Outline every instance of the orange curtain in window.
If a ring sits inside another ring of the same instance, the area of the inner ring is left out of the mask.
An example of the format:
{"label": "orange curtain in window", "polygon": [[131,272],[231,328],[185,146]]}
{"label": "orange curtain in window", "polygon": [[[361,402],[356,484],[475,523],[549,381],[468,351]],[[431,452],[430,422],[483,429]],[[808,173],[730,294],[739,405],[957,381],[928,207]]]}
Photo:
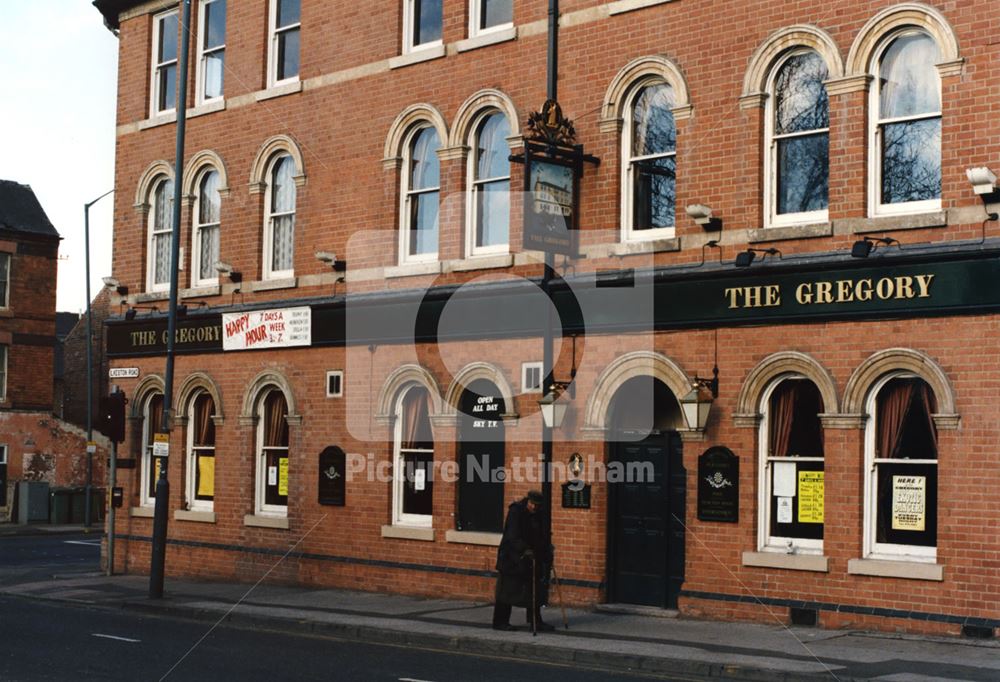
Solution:
{"label": "orange curtain in window", "polygon": [[422,389],[411,389],[403,400],[402,411],[403,426],[401,448],[406,449],[420,448],[421,444],[429,441],[428,429],[424,426],[428,421],[428,415],[427,392]]}
{"label": "orange curtain in window", "polygon": [[150,398],[148,412],[149,426],[149,443],[153,443],[153,434],[160,433],[162,429],[162,422],[163,394],[158,394]]}
{"label": "orange curtain in window", "polygon": [[214,412],[214,402],[211,396],[205,395],[198,399],[195,406],[195,412],[196,430],[195,434],[196,440],[196,445],[203,446],[214,446],[215,442],[214,423],[211,417]]}
{"label": "orange curtain in window", "polygon": [[881,393],[879,397],[879,416],[880,426],[878,434],[878,451],[877,456],[883,458],[891,458],[895,456],[899,447],[906,418],[916,387],[913,381],[897,381],[889,384]]}
{"label": "orange curtain in window", "polygon": [[288,447],[287,409],[284,397],[280,391],[273,391],[265,398],[264,407],[265,431],[265,447]]}
{"label": "orange curtain in window", "polygon": [[771,401],[770,430],[771,456],[787,456],[792,433],[795,405],[799,395],[799,387],[797,381],[786,381],[776,390]]}

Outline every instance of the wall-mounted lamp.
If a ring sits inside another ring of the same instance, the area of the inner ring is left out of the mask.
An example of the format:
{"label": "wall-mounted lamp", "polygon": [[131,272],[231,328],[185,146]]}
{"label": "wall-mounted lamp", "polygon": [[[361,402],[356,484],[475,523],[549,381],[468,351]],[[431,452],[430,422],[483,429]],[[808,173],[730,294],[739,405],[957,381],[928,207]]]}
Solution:
{"label": "wall-mounted lamp", "polygon": [[562,426],[568,407],[568,403],[559,400],[563,391],[556,391],[554,386],[538,401],[545,426],[551,429],[559,428]]}
{"label": "wall-mounted lamp", "polygon": [[713,216],[713,209],[703,204],[691,204],[686,207],[686,211],[690,218],[704,229],[708,231],[717,231],[722,229],[722,223],[721,218]]}
{"label": "wall-mounted lamp", "polygon": [[898,246],[900,242],[894,238],[888,237],[876,237],[865,235],[852,245],[851,256],[857,258],[867,258],[871,253],[877,249],[877,244],[890,245],[894,243]]}
{"label": "wall-mounted lamp", "polygon": [[781,252],[776,248],[772,248],[760,249],[750,248],[737,254],[735,259],[734,266],[738,268],[745,268],[750,266],[754,261],[758,253],[763,254],[762,263],[768,255],[776,255],[781,259]]}
{"label": "wall-mounted lamp", "polygon": [[101,278],[105,287],[114,290],[121,296],[126,296],[128,293],[128,287],[121,284],[120,281],[113,277],[109,276]]}
{"label": "wall-mounted lamp", "polygon": [[176,313],[177,317],[182,317],[187,315],[189,306],[202,307],[208,307],[208,303],[204,301],[190,301],[183,304],[177,305],[176,309]]}
{"label": "wall-mounted lamp", "polygon": [[128,321],[132,321],[136,318],[138,310],[145,310],[153,312],[158,312],[158,308],[155,306],[141,306],[137,305],[129,308],[124,315],[124,319]]}
{"label": "wall-mounted lamp", "polygon": [[967,177],[976,195],[986,195],[991,194],[997,190],[997,176],[987,167],[977,167],[966,170]]}
{"label": "wall-mounted lamp", "polygon": [[227,276],[231,282],[239,284],[242,280],[242,273],[234,270],[232,265],[228,263],[220,261],[217,261],[214,265],[215,270],[221,275]]}

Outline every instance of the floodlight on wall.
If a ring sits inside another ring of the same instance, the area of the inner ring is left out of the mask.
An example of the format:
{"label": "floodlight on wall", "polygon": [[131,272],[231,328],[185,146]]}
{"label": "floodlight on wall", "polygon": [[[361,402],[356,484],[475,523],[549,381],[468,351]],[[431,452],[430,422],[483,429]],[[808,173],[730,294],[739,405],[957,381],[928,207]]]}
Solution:
{"label": "floodlight on wall", "polygon": [[887,246],[893,244],[900,245],[899,241],[890,237],[875,237],[864,235],[852,245],[851,256],[857,258],[866,258],[877,249],[877,244],[882,244]]}
{"label": "floodlight on wall", "polygon": [[208,307],[208,303],[204,301],[189,301],[185,303],[177,305],[176,309],[176,313],[177,317],[183,317],[187,315],[189,306],[202,307]]}
{"label": "floodlight on wall", "polygon": [[781,259],[781,252],[776,248],[772,248],[760,249],[750,248],[737,254],[735,259],[734,266],[738,268],[745,268],[750,266],[754,261],[758,253],[763,254],[762,263],[768,255],[776,255]]}
{"label": "floodlight on wall", "polygon": [[114,290],[121,296],[126,296],[128,292],[128,287],[121,284],[119,280],[111,276],[102,277],[102,282],[106,288]]}
{"label": "floodlight on wall", "polygon": [[997,177],[988,167],[975,167],[966,170],[966,175],[976,194],[981,196],[991,194],[996,191]]}
{"label": "floodlight on wall", "polygon": [[235,270],[231,264],[221,261],[216,261],[213,268],[221,275],[227,276],[232,283],[240,283],[242,280],[242,274],[238,271]]}
{"label": "floodlight on wall", "polygon": [[129,308],[124,315],[124,319],[128,321],[132,321],[136,318],[138,310],[145,310],[153,312],[158,312],[158,308],[155,306],[144,306],[138,305]]}
{"label": "floodlight on wall", "polygon": [[713,216],[713,209],[703,204],[691,204],[686,207],[686,211],[689,217],[697,224],[706,230],[721,230],[722,226],[722,222],[720,218]]}

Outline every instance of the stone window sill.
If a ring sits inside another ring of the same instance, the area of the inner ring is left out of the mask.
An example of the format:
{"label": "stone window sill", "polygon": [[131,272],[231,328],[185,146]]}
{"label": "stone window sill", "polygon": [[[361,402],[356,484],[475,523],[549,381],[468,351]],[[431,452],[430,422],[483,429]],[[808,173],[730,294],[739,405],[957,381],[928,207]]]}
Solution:
{"label": "stone window sill", "polygon": [[452,543],[479,545],[497,547],[499,546],[502,538],[502,533],[475,532],[452,530],[446,530],[446,541]]}
{"label": "stone window sill", "polygon": [[302,91],[302,80],[296,80],[296,81],[279,85],[272,86],[264,90],[255,93],[254,98],[258,102],[283,96],[300,92]]}
{"label": "stone window sill", "polygon": [[446,50],[443,44],[430,47],[419,47],[407,53],[394,57],[389,60],[389,69],[395,69],[400,68],[441,58],[446,55]]}
{"label": "stone window sill", "polygon": [[434,529],[409,526],[383,525],[381,528],[381,536],[384,538],[402,539],[434,542]]}
{"label": "stone window sill", "polygon": [[147,518],[153,518],[154,514],[154,507],[131,507],[128,514],[132,517]]}
{"label": "stone window sill", "polygon": [[175,510],[174,515],[174,519],[180,521],[184,521],[204,523],[216,523],[216,516],[214,512],[206,511],[180,510]]}
{"label": "stone window sill", "polygon": [[443,272],[461,272],[485,269],[505,268],[513,265],[514,261],[513,255],[508,253],[486,256],[474,256],[461,260],[448,261],[443,268]]}
{"label": "stone window sill", "polygon": [[507,28],[493,31],[458,41],[455,45],[456,50],[460,53],[504,42],[515,40],[517,37],[517,27]]}
{"label": "stone window sill", "polygon": [[616,0],[618,1],[609,3],[608,8],[608,13],[612,16],[631,11],[671,2],[673,0]]}
{"label": "stone window sill", "polygon": [[298,279],[294,277],[286,278],[271,280],[264,280],[256,281],[251,284],[250,290],[254,292],[269,291],[274,290],[295,288],[298,284]]}
{"label": "stone window sill", "polygon": [[170,113],[155,116],[139,122],[137,127],[140,131],[157,127],[174,123],[176,122],[176,112],[168,112]]}
{"label": "stone window sill", "polygon": [[181,299],[215,296],[219,295],[221,290],[220,285],[216,284],[214,285],[209,285],[194,287],[187,289],[181,290],[180,295]]}
{"label": "stone window sill", "polygon": [[661,252],[680,251],[680,239],[676,237],[671,238],[653,239],[641,241],[626,241],[615,244],[611,251],[611,255],[618,256],[623,256]]}
{"label": "stone window sill", "polygon": [[135,295],[135,303],[144,303],[160,301],[167,301],[169,298],[169,292],[163,291],[165,292],[152,292],[142,293]]}
{"label": "stone window sill", "polygon": [[942,564],[920,562],[908,560],[851,559],[848,563],[848,574],[933,581],[944,581],[944,568]]}
{"label": "stone window sill", "polygon": [[14,317],[14,311],[10,307],[6,308],[0,308],[0,318],[10,318]]}
{"label": "stone window sill", "polygon": [[289,527],[288,517],[253,515],[246,515],[244,518],[244,525],[251,527],[271,528],[276,529],[283,529],[287,530]]}
{"label": "stone window sill", "polygon": [[833,224],[829,222],[753,229],[748,231],[748,242],[754,243],[823,237],[827,237],[833,235]]}
{"label": "stone window sill", "polygon": [[890,216],[883,216],[868,218],[849,218],[834,220],[834,229],[839,233],[851,233],[858,234],[862,233],[934,228],[947,226],[947,213],[943,211],[936,211],[932,212],[908,215]]}
{"label": "stone window sill", "polygon": [[442,264],[439,260],[425,263],[412,263],[388,267],[384,268],[384,278],[392,278],[425,275],[434,275],[441,274],[442,270]]}
{"label": "stone window sill", "polygon": [[829,572],[829,557],[820,555],[790,554],[774,552],[753,552],[747,551],[742,553],[742,565],[751,567],[774,568],[803,571]]}
{"label": "stone window sill", "polygon": [[202,104],[196,107],[188,109],[186,112],[186,117],[190,119],[224,110],[226,109],[226,103],[224,99],[220,98],[207,103]]}

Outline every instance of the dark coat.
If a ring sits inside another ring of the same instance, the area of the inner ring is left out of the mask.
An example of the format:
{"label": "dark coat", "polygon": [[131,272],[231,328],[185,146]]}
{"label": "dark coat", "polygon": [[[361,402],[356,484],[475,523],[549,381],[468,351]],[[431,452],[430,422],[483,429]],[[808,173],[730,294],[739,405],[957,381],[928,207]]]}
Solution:
{"label": "dark coat", "polygon": [[532,601],[532,575],[533,561],[527,550],[533,553],[537,573],[536,578],[535,597],[539,605],[547,602],[547,592],[544,579],[552,560],[552,554],[548,531],[542,514],[537,511],[533,514],[527,510],[527,500],[523,499],[510,505],[498,553],[496,568],[500,575],[498,582],[496,597],[498,602],[528,608]]}

